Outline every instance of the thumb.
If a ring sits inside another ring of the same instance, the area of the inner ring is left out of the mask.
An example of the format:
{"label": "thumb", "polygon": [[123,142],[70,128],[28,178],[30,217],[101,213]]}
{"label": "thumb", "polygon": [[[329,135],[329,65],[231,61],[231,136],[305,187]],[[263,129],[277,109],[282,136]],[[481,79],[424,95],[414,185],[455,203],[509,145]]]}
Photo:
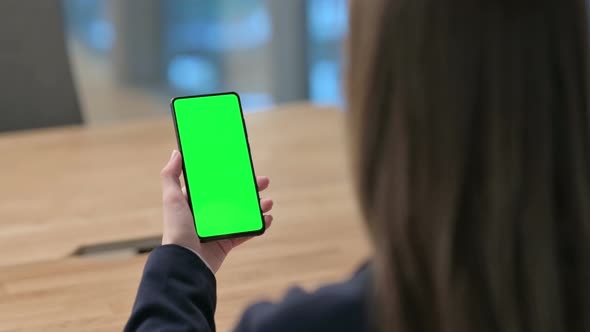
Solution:
{"label": "thumb", "polygon": [[180,182],[179,178],[182,170],[182,159],[180,153],[176,150],[174,150],[168,162],[161,172],[161,179],[163,198],[164,202],[172,202],[177,200],[182,200],[183,196]]}

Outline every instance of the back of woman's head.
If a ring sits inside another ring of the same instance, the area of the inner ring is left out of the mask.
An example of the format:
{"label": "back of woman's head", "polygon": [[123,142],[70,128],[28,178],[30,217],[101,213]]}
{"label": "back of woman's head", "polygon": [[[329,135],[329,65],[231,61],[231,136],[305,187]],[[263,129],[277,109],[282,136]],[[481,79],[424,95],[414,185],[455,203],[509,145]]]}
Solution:
{"label": "back of woman's head", "polygon": [[348,98],[355,140],[356,167],[361,201],[376,246],[376,319],[383,329],[398,331],[590,331],[590,118],[587,102],[587,15],[585,0],[353,0],[350,7],[351,23],[348,52]]}

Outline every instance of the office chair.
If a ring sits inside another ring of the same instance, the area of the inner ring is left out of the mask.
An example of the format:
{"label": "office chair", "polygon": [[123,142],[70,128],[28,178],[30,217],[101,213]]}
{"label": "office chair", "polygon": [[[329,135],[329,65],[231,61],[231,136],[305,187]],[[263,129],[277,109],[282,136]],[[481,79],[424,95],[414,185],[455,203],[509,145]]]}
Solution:
{"label": "office chair", "polygon": [[76,124],[82,123],[82,117],[67,55],[64,27],[62,5],[60,0],[0,0],[0,132],[25,129]]}

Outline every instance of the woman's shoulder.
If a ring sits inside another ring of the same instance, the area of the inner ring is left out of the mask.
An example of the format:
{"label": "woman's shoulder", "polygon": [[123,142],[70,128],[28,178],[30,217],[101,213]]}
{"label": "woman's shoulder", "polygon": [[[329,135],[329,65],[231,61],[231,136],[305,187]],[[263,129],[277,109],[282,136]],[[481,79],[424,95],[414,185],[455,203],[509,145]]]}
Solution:
{"label": "woman's shoulder", "polygon": [[240,332],[287,331],[364,331],[368,330],[369,320],[368,313],[370,298],[369,299],[372,270],[371,264],[366,263],[349,279],[343,282],[322,287],[313,292],[306,292],[299,288],[294,288],[289,291],[280,302],[275,303],[269,302],[262,302],[252,305],[244,314],[235,331]]}

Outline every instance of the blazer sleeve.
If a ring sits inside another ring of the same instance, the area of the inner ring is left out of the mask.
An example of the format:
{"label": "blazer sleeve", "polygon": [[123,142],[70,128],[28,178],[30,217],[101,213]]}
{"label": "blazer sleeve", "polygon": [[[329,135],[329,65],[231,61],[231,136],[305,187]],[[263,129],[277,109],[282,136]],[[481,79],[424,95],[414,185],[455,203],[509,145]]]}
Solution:
{"label": "blazer sleeve", "polygon": [[124,331],[201,331],[206,332],[215,331],[214,315],[216,304],[216,283],[215,276],[200,258],[188,249],[175,245],[166,245],[157,248],[151,253],[146,263],[132,312]]}
{"label": "blazer sleeve", "polygon": [[291,332],[308,331],[306,332],[335,331],[343,332],[352,331],[373,331],[374,327],[371,323],[371,314],[369,313],[372,269],[370,263],[366,263],[349,279],[341,283],[333,284],[322,287],[310,294],[299,288],[292,288],[279,303],[260,302],[253,305],[248,308],[235,328],[234,332],[268,332],[272,331]]}

